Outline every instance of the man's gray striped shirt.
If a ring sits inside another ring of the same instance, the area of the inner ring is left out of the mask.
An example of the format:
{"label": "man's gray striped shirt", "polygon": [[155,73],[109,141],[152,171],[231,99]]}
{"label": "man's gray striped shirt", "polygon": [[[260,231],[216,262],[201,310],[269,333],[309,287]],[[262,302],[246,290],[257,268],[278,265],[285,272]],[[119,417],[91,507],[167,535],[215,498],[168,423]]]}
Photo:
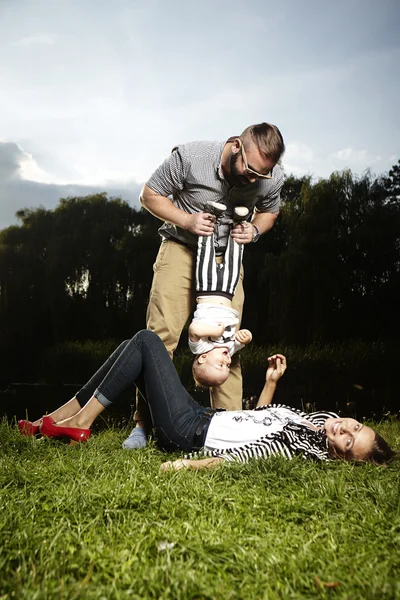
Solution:
{"label": "man's gray striped shirt", "polygon": [[[284,178],[282,168],[277,164],[273,169],[273,179],[260,179],[244,187],[230,186],[223,176],[221,166],[221,156],[226,142],[214,141],[197,141],[174,147],[171,154],[153,174],[147,182],[148,187],[157,193],[165,197],[172,196],[172,200],[177,207],[188,213],[205,211],[205,206],[207,201],[221,202],[227,206],[227,210],[219,223],[216,237],[216,251],[219,255],[224,252],[227,245],[227,240],[232,222],[233,210],[235,206],[246,206],[252,215],[252,211],[276,213],[279,209],[280,203],[280,194]],[[176,239],[196,249],[198,236],[188,231],[169,223],[165,223],[159,230],[160,235],[165,239]]]}

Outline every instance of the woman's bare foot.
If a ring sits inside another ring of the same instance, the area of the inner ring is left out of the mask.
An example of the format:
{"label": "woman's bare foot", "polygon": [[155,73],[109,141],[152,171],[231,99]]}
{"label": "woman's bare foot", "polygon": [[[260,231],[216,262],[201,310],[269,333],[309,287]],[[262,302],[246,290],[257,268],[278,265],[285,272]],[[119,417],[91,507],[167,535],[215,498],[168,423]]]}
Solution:
{"label": "woman's bare foot", "polygon": [[[56,421],[54,421],[55,426],[84,429],[89,429],[91,424],[91,423],[86,420],[81,418],[77,415],[70,416],[71,417]],[[50,416],[54,419],[51,414]]]}
{"label": "woman's bare foot", "polygon": [[76,415],[82,408],[78,401],[75,397],[48,415],[53,419],[54,423],[59,423]]}
{"label": "woman's bare foot", "polygon": [[[53,413],[47,416],[52,418],[56,426],[71,428],[85,429],[88,430],[98,415],[104,410],[104,406],[98,401],[96,397],[92,396],[82,409],[79,403],[75,397],[68,403]],[[69,412],[71,414],[64,414]],[[78,411],[76,409],[78,405]]]}

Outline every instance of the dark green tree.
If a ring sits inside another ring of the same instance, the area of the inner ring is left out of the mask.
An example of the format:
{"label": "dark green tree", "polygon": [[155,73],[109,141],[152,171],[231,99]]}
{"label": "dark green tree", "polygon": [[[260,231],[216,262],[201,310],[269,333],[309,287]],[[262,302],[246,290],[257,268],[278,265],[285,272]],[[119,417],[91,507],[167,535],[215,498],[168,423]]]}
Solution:
{"label": "dark green tree", "polygon": [[387,191],[388,197],[389,202],[394,203],[399,203],[400,199],[400,159],[398,163],[391,168],[385,182],[385,186]]}

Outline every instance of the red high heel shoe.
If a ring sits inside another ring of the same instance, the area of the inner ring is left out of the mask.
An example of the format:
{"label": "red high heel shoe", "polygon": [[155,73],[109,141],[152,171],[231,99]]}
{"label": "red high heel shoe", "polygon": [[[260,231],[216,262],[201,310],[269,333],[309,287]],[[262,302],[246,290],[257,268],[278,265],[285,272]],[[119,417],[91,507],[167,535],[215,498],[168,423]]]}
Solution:
{"label": "red high heel shoe", "polygon": [[19,420],[18,423],[18,427],[20,431],[23,436],[34,436],[39,433],[40,426],[39,425],[35,425],[31,422],[27,420]]}
{"label": "red high heel shoe", "polygon": [[89,429],[84,429],[73,427],[67,427],[59,426],[55,425],[53,419],[49,416],[44,416],[42,420],[42,424],[40,427],[40,432],[43,436],[48,437],[65,437],[75,442],[86,442],[90,438],[91,432]]}

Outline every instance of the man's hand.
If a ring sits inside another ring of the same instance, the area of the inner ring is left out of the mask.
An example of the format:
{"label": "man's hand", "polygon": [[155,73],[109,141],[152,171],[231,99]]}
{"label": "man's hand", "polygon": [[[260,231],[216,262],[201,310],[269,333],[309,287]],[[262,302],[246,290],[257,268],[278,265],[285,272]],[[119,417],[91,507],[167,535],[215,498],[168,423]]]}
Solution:
{"label": "man's hand", "polygon": [[269,358],[268,356],[268,361],[269,365],[266,372],[266,383],[276,383],[283,375],[287,368],[286,357],[280,354],[275,354]]}
{"label": "man's hand", "polygon": [[275,213],[269,213],[257,212],[251,222],[246,221],[240,224],[236,224],[233,228],[231,233],[232,237],[237,243],[244,244],[252,243],[253,241],[255,230],[254,226],[256,226],[260,234],[261,235],[270,230],[273,226],[279,214],[279,211]]}
{"label": "man's hand", "polygon": [[210,236],[213,234],[214,230],[215,217],[211,214],[202,212],[197,212],[199,213],[187,214],[185,229],[198,236]]}
{"label": "man's hand", "polygon": [[150,188],[145,183],[140,196],[140,201],[143,207],[156,217],[166,222],[171,223],[198,235],[211,236],[214,230],[215,217],[208,213],[201,212],[190,214],[174,205],[170,199],[159,194]]}
{"label": "man's hand", "polygon": [[235,333],[235,340],[236,340],[240,343],[245,345],[249,344],[252,340],[252,336],[251,332],[247,329],[242,329]]}
{"label": "man's hand", "polygon": [[239,244],[245,244],[252,243],[254,235],[255,229],[251,223],[247,222],[243,222],[235,225],[232,230],[231,235],[235,242]]}

